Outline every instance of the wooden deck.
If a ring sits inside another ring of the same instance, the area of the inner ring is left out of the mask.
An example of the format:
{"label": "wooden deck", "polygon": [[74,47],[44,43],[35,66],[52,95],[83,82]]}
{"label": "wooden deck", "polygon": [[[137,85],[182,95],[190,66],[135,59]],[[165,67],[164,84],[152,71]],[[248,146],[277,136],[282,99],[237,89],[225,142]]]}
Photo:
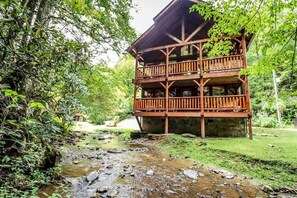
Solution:
{"label": "wooden deck", "polygon": [[[246,107],[246,97],[243,95],[230,95],[226,96],[204,96],[203,101],[204,111],[213,112],[246,112],[247,108]],[[201,100],[200,96],[193,96],[191,97],[169,97],[168,104],[168,111],[177,112],[201,112]],[[166,110],[166,98],[139,98],[135,100],[135,110],[139,112],[162,112]]]}
{"label": "wooden deck", "polygon": [[[200,61],[196,60],[181,62],[172,63],[168,64],[168,77],[170,80],[174,80],[195,79],[200,78],[201,74],[207,75],[208,78],[213,77],[228,76],[228,75],[232,76],[237,75],[242,68],[244,68],[243,64],[243,60],[241,55],[234,55],[232,56],[221,57],[213,58],[204,58],[202,67],[200,67]],[[152,82],[165,81],[166,73],[166,64],[161,64],[157,65],[153,65],[143,66],[138,67],[136,74],[136,79],[141,83],[148,83]]]}

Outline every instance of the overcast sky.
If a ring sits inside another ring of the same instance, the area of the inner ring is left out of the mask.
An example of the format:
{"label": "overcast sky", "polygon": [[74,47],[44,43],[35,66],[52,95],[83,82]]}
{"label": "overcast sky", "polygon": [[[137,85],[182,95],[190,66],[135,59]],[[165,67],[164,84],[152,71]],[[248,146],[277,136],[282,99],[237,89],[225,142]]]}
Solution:
{"label": "overcast sky", "polygon": [[[134,19],[131,22],[132,27],[135,28],[136,31],[139,35],[145,32],[153,23],[153,18],[171,2],[171,0],[133,0],[133,3],[136,4],[136,9],[132,9],[131,11],[131,15],[132,15]],[[114,67],[117,62],[118,62],[119,58],[115,52],[109,52],[108,55],[110,61],[108,61],[108,66],[110,67]]]}
{"label": "overcast sky", "polygon": [[142,33],[144,33],[153,23],[153,18],[171,2],[171,0],[133,0],[134,4],[138,5],[137,6],[137,11],[136,13],[134,9],[132,12],[132,16],[135,18],[131,21],[131,25],[135,28],[137,32]]}

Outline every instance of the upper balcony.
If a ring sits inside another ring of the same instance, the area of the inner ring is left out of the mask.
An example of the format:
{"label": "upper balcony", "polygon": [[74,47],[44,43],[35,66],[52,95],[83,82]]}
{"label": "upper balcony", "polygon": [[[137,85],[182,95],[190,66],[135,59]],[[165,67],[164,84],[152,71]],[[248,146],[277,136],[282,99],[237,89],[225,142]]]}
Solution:
{"label": "upper balcony", "polygon": [[[213,58],[202,58],[202,67],[200,67],[201,61],[199,60],[193,60],[180,62],[170,63],[168,65],[168,76],[171,80],[195,78],[199,78],[201,73],[207,77],[225,76],[232,75],[237,75],[240,70],[244,68],[243,59],[242,55],[232,55],[228,56]],[[139,66],[136,72],[136,79],[142,83],[158,81],[162,81],[162,78],[166,78],[166,64],[157,64],[155,65]]]}

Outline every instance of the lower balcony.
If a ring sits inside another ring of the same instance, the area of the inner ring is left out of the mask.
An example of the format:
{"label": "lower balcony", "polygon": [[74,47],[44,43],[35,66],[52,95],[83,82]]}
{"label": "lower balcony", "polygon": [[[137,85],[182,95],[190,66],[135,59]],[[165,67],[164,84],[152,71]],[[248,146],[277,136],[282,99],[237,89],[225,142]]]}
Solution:
{"label": "lower balcony", "polygon": [[[204,108],[204,112],[246,112],[246,95],[229,95],[227,96],[204,96],[203,100]],[[201,112],[201,101],[200,96],[192,96],[190,97],[169,97],[168,104],[168,112]],[[140,98],[135,100],[135,112],[166,112],[166,98]]]}

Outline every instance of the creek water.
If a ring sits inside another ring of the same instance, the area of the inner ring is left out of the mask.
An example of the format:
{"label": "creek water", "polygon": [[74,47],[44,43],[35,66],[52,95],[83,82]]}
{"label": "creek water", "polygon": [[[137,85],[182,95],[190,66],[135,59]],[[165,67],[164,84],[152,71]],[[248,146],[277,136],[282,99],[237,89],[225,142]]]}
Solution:
{"label": "creek water", "polygon": [[[252,184],[248,181],[226,171],[208,168],[189,160],[174,157],[164,154],[153,147],[154,142],[144,139],[132,141],[123,141],[120,137],[105,133],[90,133],[75,145],[66,145],[67,151],[62,161],[62,176],[69,184],[69,189],[72,197],[82,198],[99,197],[184,197],[182,198],[203,197],[269,197],[263,192],[256,186]],[[49,185],[39,191],[38,196],[45,197],[44,193],[51,195],[55,190],[54,185]]]}

